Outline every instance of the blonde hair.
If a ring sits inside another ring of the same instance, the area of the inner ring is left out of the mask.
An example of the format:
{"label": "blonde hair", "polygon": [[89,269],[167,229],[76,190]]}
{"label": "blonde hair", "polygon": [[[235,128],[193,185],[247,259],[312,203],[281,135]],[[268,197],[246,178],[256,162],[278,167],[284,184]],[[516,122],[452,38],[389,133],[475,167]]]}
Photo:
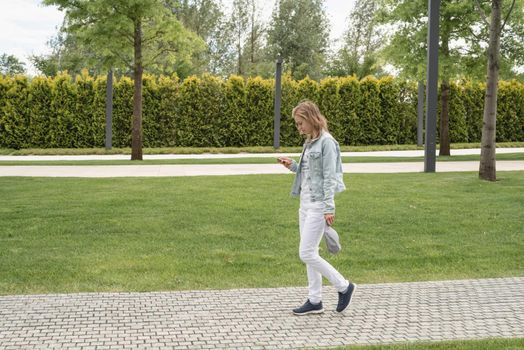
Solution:
{"label": "blonde hair", "polygon": [[[292,110],[292,118],[299,117],[305,120],[312,125],[313,129],[318,137],[324,131],[328,131],[327,120],[321,113],[318,106],[313,102],[309,100],[303,100]],[[313,135],[307,137],[309,138]]]}

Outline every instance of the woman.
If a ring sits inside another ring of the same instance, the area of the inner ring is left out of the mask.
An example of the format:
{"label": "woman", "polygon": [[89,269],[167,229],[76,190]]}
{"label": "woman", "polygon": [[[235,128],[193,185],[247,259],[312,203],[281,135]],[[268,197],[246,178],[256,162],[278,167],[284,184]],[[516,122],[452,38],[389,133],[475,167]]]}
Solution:
{"label": "woman", "polygon": [[342,178],[342,166],[339,146],[337,142],[328,131],[326,118],[321,114],[317,105],[310,101],[302,101],[293,110],[292,114],[299,133],[306,136],[302,154],[298,163],[290,158],[282,157],[277,160],[296,174],[291,192],[292,196],[300,196],[299,220],[300,238],[299,256],[306,265],[308,281],[308,299],[304,305],[293,310],[294,315],[318,314],[324,311],[322,303],[322,276],[326,277],[338,291],[339,298],[336,312],[342,312],[350,304],[356,285],[347,280],[331,265],[319,256],[318,249],[326,227],[332,225],[335,219],[335,206],[334,199],[335,193],[345,190],[345,186]]}

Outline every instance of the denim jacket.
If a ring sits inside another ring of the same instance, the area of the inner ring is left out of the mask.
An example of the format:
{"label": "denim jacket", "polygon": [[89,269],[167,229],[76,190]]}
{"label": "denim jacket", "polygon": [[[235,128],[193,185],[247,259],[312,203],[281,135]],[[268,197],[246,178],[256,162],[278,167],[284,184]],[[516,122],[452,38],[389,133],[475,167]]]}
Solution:
{"label": "denim jacket", "polygon": [[[322,201],[324,204],[324,213],[335,213],[335,206],[334,199],[335,193],[344,191],[346,188],[343,181],[343,175],[340,148],[338,142],[327,132],[323,132],[320,137],[309,144],[310,149],[309,160],[311,192],[312,192],[312,201]],[[305,143],[298,164],[294,159],[289,169],[296,173],[291,192],[292,196],[300,196],[302,175],[301,168],[301,161],[307,146]]]}

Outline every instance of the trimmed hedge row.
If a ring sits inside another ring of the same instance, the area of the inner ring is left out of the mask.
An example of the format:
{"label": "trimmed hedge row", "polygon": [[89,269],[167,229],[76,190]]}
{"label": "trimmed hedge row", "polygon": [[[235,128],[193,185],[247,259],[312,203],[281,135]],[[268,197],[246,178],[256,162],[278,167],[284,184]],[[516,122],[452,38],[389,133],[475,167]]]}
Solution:
{"label": "trimmed hedge row", "polygon": [[[191,77],[181,81],[176,77],[145,76],[143,82],[143,138],[145,147],[173,147],[269,146],[273,143],[274,80],[233,76],[226,80],[207,75]],[[106,77],[91,77],[85,73],[74,78],[64,74],[52,78],[38,77],[31,80],[24,76],[0,77],[0,148],[59,148],[104,147]],[[355,77],[327,78],[319,83],[308,78],[297,82],[286,75],[282,81],[281,146],[297,146],[303,142],[296,130],[291,115],[292,108],[301,100],[306,98],[317,102],[328,120],[330,131],[343,145],[398,144],[416,143],[416,124],[417,86],[413,84],[388,77],[378,80],[369,76],[359,81]],[[479,142],[481,135],[484,92],[484,83],[450,83],[450,137],[452,142]],[[499,86],[497,126],[497,141],[524,141],[524,83],[501,81]],[[131,131],[133,84],[131,79],[124,77],[114,82],[113,129],[113,147],[129,147],[131,143]]]}

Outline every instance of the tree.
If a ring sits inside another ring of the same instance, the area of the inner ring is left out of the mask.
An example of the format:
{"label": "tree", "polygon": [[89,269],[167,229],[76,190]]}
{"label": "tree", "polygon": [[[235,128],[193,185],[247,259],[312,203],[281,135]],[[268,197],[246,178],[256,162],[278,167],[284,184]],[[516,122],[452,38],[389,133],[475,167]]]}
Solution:
{"label": "tree", "polygon": [[[512,1],[512,4],[506,16],[505,22],[502,24],[501,16],[502,0],[491,0],[491,20],[489,24],[490,32],[487,77],[487,82],[483,118],[483,123],[481,145],[481,156],[479,170],[479,177],[484,180],[492,181],[496,181],[496,160],[495,162],[496,148],[495,144],[496,138],[496,122],[498,81],[499,69],[500,41],[502,31],[510,16],[515,4],[515,0]],[[481,12],[483,7],[475,0]]]}
{"label": "tree", "polygon": [[230,23],[223,18],[218,24],[212,36],[207,40],[209,57],[207,67],[207,71],[215,75],[226,77],[235,71],[236,63],[234,45],[234,36],[232,35]]}
{"label": "tree", "polygon": [[224,75],[224,71],[230,72],[232,56],[232,43],[231,34],[226,21],[223,8],[219,2],[212,0],[170,0],[168,5],[179,21],[181,21],[185,28],[195,33],[205,42],[206,46],[198,50],[194,50],[192,55],[189,60],[176,62],[176,72],[178,76],[182,78],[192,74],[201,74],[207,71],[217,75]]}
{"label": "tree", "polygon": [[8,55],[4,53],[0,57],[0,74],[6,75],[25,74],[25,67],[24,69],[25,64],[19,60],[16,56],[12,55]]}
{"label": "tree", "polygon": [[324,0],[279,0],[275,5],[268,31],[268,48],[274,60],[280,54],[286,64],[287,69],[295,79],[301,79],[308,75],[314,79],[320,79],[322,68],[325,62],[329,35],[329,24],[324,7]]}
{"label": "tree", "polygon": [[144,67],[153,66],[158,62],[159,56],[165,61],[175,61],[177,55],[189,55],[192,46],[198,45],[200,41],[196,35],[185,30],[183,26],[175,17],[162,0],[136,0],[130,1],[118,0],[44,0],[45,5],[57,5],[59,9],[66,11],[66,31],[75,34],[79,41],[103,57],[103,65],[108,66],[125,66],[133,72],[134,85],[132,131],[132,151],[131,160],[142,160],[142,79]]}
{"label": "tree", "polygon": [[[478,66],[485,66],[483,58],[486,48],[481,42],[487,40],[486,32],[478,29],[481,25],[480,19],[475,10],[474,2],[455,0],[441,0],[440,21],[439,69],[441,82],[440,151],[440,155],[449,155],[450,140],[449,135],[449,83],[450,79],[478,77]],[[401,75],[407,78],[420,80],[424,78],[426,69],[427,33],[427,0],[380,0],[380,23],[390,24],[394,33],[382,54],[385,60],[400,69]],[[504,55],[508,67],[513,67],[519,64],[520,46],[506,45],[507,49]],[[523,30],[515,28],[515,34]],[[510,38],[506,38],[508,44]]]}
{"label": "tree", "polygon": [[265,32],[264,24],[260,21],[261,13],[258,0],[233,0],[230,14],[228,16],[230,19],[223,30],[231,39],[231,52],[233,52],[234,62],[229,73],[246,76],[262,75],[260,76],[268,77],[274,73],[273,65],[266,60],[267,56],[263,41]]}
{"label": "tree", "polygon": [[34,66],[43,74],[47,76],[54,76],[61,72],[66,71],[73,75],[80,74],[85,68],[92,75],[104,74],[107,70],[103,63],[103,56],[93,51],[79,40],[74,32],[67,33],[66,28],[66,22],[64,21],[57,34],[46,43],[52,50],[51,54],[43,55],[32,55],[28,58]]}
{"label": "tree", "polygon": [[274,65],[272,60],[267,60],[267,55],[264,46],[263,37],[264,39],[265,29],[263,23],[259,22],[260,14],[259,2],[256,0],[247,0],[248,8],[247,7],[248,23],[248,31],[243,45],[242,62],[244,69],[244,75],[252,76],[261,75],[265,77],[268,77],[274,74]]}
{"label": "tree", "polygon": [[57,63],[58,61],[54,55],[30,55],[29,60],[38,71],[42,74],[49,76],[53,76],[57,75],[59,71]]}
{"label": "tree", "polygon": [[237,61],[237,74],[242,75],[244,74],[242,62],[243,45],[248,31],[249,19],[248,14],[249,4],[249,0],[233,0],[232,9],[233,7],[231,18],[231,26],[232,30],[235,40],[235,45]]}
{"label": "tree", "polygon": [[[382,22],[398,27],[390,42],[383,52],[383,56],[394,65],[400,68],[403,76],[413,79],[422,80],[425,74],[426,68],[428,2],[424,0],[404,0],[397,2],[386,0],[384,4]],[[471,23],[471,19],[466,21],[465,17],[470,15],[471,10],[466,2],[460,3],[456,0],[444,0],[441,3],[440,16],[439,74],[441,81],[441,93],[440,138],[440,155],[450,155],[449,122],[448,108],[449,96],[449,78],[458,76],[460,71],[459,67],[453,63],[458,61],[458,51],[450,47],[450,41],[459,39],[461,35],[460,27],[463,22]],[[387,14],[387,8],[392,8],[391,14]]]}
{"label": "tree", "polygon": [[[522,76],[518,71],[518,67],[524,66],[524,1],[520,0],[512,1],[510,0],[501,2],[501,9],[503,13],[507,13],[504,28],[500,35],[499,78],[506,80],[517,79],[522,81]],[[490,38],[490,28],[486,13],[490,12],[491,4],[491,0],[474,0],[472,5],[475,11],[473,11],[476,19],[476,24],[469,29],[470,35],[465,37],[466,43],[461,48],[464,54],[460,57],[461,61],[461,66],[465,67],[465,74],[477,80],[485,80],[487,68],[487,60]]]}
{"label": "tree", "polygon": [[377,9],[377,2],[373,0],[357,0],[353,9],[348,17],[348,26],[343,39],[343,46],[338,52],[331,65],[330,71],[331,75],[339,76],[356,75],[359,79],[369,75],[378,75],[382,74],[382,70],[377,65],[377,51],[382,44],[380,28],[377,24],[375,13]]}

